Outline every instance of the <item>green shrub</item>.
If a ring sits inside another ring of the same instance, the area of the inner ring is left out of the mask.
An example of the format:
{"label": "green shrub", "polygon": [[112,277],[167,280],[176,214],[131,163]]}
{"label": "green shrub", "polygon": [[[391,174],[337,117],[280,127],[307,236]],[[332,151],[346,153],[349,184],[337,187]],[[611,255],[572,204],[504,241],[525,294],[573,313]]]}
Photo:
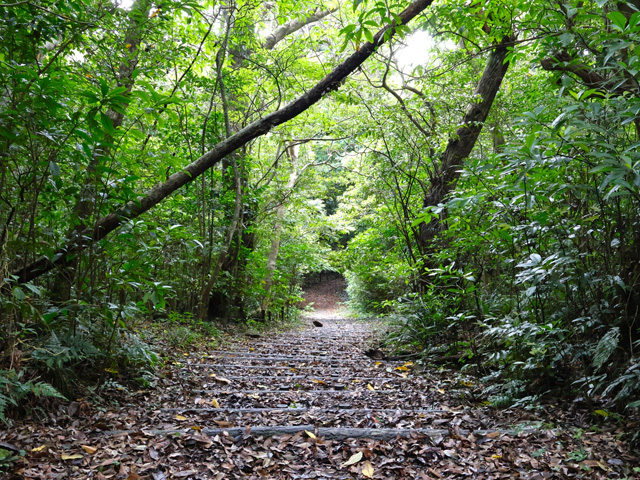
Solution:
{"label": "green shrub", "polygon": [[18,408],[23,406],[23,402],[31,396],[38,398],[44,398],[49,397],[65,399],[52,385],[44,382],[37,382],[33,380],[23,380],[23,371],[17,372],[14,370],[0,370],[0,420],[6,424],[8,423],[6,416],[7,410],[12,407]]}

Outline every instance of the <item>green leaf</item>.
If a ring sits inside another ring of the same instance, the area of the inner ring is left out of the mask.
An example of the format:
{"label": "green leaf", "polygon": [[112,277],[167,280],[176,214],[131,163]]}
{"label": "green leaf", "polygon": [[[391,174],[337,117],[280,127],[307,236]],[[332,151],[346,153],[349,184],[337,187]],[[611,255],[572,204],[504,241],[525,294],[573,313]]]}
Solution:
{"label": "green leaf", "polygon": [[115,129],[113,125],[113,122],[109,116],[104,113],[100,112],[100,118],[102,125],[104,129],[108,134],[112,135],[115,133]]}
{"label": "green leaf", "polygon": [[59,165],[55,162],[50,160],[49,164],[49,168],[50,172],[53,177],[58,177],[62,174],[61,173]]}
{"label": "green leaf", "polygon": [[109,91],[109,87],[105,80],[102,78],[99,79],[99,80],[101,92],[103,97],[105,97],[108,95]]}
{"label": "green leaf", "polygon": [[608,17],[616,28],[621,31],[624,31],[626,26],[627,21],[625,16],[621,12],[617,11],[612,11],[607,14],[607,19]]}
{"label": "green leaf", "polygon": [[365,28],[363,31],[365,37],[370,43],[374,43],[374,37],[371,31]]}
{"label": "green leaf", "polygon": [[117,87],[111,90],[108,94],[109,97],[113,97],[117,95],[119,95],[126,92],[127,91],[127,87],[123,86],[119,86],[121,87]]}
{"label": "green leaf", "polygon": [[22,300],[26,299],[26,295],[23,290],[19,287],[18,288],[17,286],[13,288],[13,296],[18,300]]}

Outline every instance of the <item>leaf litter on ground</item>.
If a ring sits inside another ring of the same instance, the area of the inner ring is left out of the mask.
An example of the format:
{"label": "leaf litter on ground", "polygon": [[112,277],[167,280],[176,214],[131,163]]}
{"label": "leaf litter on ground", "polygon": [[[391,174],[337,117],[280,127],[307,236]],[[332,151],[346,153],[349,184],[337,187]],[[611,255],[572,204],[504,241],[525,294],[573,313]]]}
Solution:
{"label": "leaf litter on ground", "polygon": [[[457,379],[454,371],[425,371],[418,376],[407,362],[376,361],[364,355],[371,332],[369,324],[342,317],[336,310],[337,288],[326,281],[314,302],[323,306],[305,320],[309,328],[251,339],[239,338],[226,349],[235,356],[204,350],[185,352],[175,351],[153,390],[107,392],[110,403],[81,399],[46,416],[21,419],[0,433],[0,442],[25,453],[4,467],[9,479],[56,479],[79,478],[116,479],[301,479],[370,478],[389,479],[612,478],[640,478],[639,456],[624,440],[625,420],[595,415],[583,403],[549,404],[532,411],[519,407],[501,411],[482,404],[481,385]],[[326,427],[341,429],[368,429],[375,434],[399,428],[408,435],[378,440],[363,438],[328,439],[320,433]],[[298,432],[256,435],[250,427],[301,427]],[[322,321],[323,328],[310,327],[313,318]],[[430,429],[431,434],[418,433],[415,429]],[[281,356],[283,361],[260,360]],[[222,432],[209,435],[215,428]]]}

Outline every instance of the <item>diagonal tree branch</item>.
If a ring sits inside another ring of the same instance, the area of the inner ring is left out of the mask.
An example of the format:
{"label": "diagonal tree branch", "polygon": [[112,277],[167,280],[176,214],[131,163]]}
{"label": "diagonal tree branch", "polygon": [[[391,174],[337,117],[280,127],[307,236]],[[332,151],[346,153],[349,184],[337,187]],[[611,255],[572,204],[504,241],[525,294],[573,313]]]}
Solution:
{"label": "diagonal tree branch", "polygon": [[287,22],[276,29],[268,35],[263,43],[264,48],[268,50],[272,50],[276,44],[285,38],[286,36],[299,30],[305,26],[318,21],[324,18],[338,9],[333,7],[333,9],[323,10],[316,10],[302,19],[299,18],[295,18]]}
{"label": "diagonal tree branch", "polygon": [[638,85],[630,79],[622,80],[619,78],[610,78],[606,77],[597,71],[573,58],[567,52],[561,52],[550,58],[546,58],[540,61],[542,68],[547,71],[559,71],[572,74],[579,78],[585,86],[596,89],[599,91],[619,96],[627,92],[637,96],[639,93]]}

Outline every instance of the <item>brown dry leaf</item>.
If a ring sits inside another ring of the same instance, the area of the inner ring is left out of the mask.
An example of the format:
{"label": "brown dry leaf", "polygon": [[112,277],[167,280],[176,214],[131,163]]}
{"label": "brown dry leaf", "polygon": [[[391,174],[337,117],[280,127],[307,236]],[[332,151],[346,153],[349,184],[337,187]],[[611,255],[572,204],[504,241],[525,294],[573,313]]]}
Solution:
{"label": "brown dry leaf", "polygon": [[218,377],[218,376],[212,373],[211,375],[210,373],[210,377],[219,382],[221,382],[227,384],[231,384],[231,381],[228,379],[222,377]]}
{"label": "brown dry leaf", "polygon": [[98,449],[97,447],[93,447],[88,445],[81,445],[81,448],[90,454],[94,454]]}
{"label": "brown dry leaf", "polygon": [[363,476],[364,476],[368,478],[372,478],[374,473],[374,469],[371,463],[367,460],[363,463],[363,464],[361,472]]}
{"label": "brown dry leaf", "polygon": [[61,458],[63,461],[70,460],[80,459],[84,458],[82,454],[63,454],[62,453]]}
{"label": "brown dry leaf", "polygon": [[352,455],[347,461],[342,464],[342,467],[349,466],[357,463],[362,460],[364,454],[360,451]]}

